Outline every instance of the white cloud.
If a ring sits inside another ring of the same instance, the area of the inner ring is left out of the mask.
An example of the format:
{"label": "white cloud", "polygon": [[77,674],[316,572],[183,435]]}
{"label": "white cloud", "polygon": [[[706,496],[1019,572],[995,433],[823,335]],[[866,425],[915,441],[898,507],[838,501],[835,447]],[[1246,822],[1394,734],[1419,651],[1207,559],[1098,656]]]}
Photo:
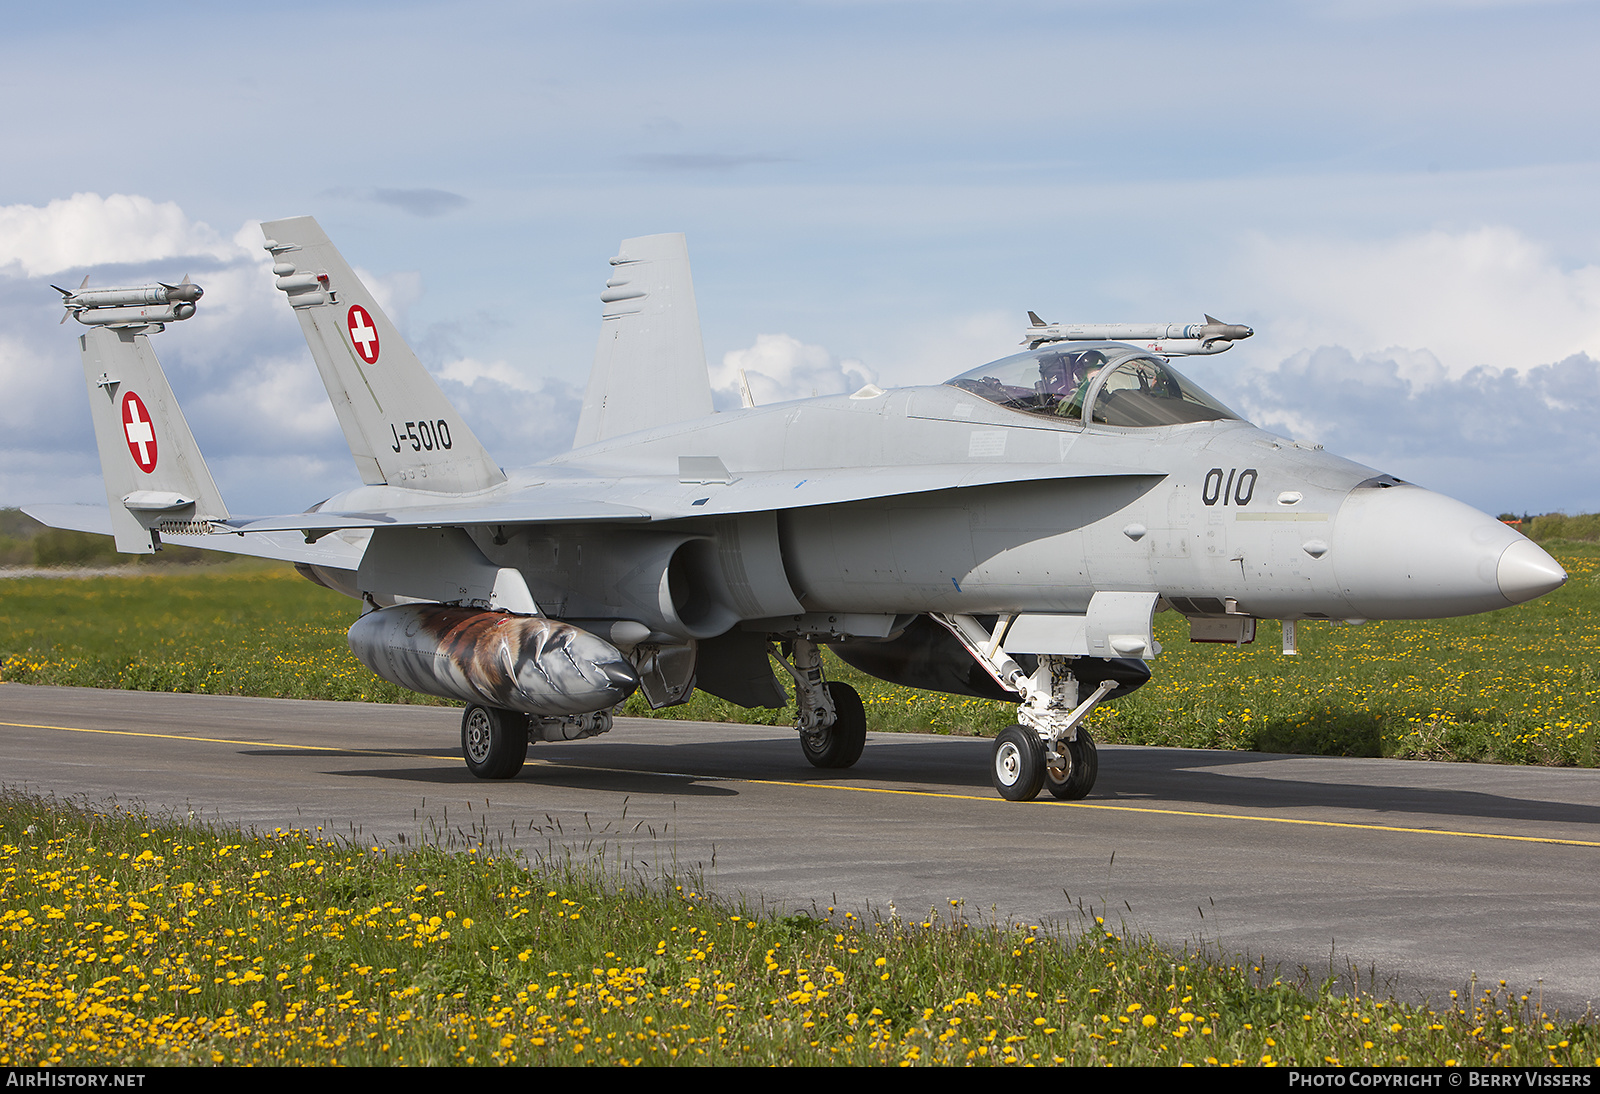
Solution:
{"label": "white cloud", "polygon": [[503,360],[485,362],[472,358],[459,358],[448,362],[433,371],[438,378],[458,383],[470,388],[480,379],[488,379],[517,391],[532,392],[543,386],[545,381],[538,381],[525,370],[518,368]]}
{"label": "white cloud", "polygon": [[353,267],[355,273],[371,294],[376,303],[397,327],[404,328],[405,314],[423,295],[422,279],[420,271],[401,271],[386,275],[377,275],[359,267]]}
{"label": "white cloud", "polygon": [[520,467],[569,450],[582,403],[583,387],[563,380],[533,375],[530,370],[503,360],[485,361],[469,357],[457,357],[432,371],[452,405],[466,418],[487,450],[506,467]]}
{"label": "white cloud", "polygon": [[[53,450],[58,447],[50,441],[64,432],[59,424],[63,415],[88,420],[88,411],[78,405],[84,397],[83,374],[80,368],[63,374],[50,357],[28,342],[13,336],[0,335],[0,388],[6,395],[0,402],[0,424],[12,439],[24,438],[35,447]],[[51,421],[56,427],[48,432],[35,430],[41,419]]]}
{"label": "white cloud", "polygon": [[287,451],[208,457],[207,462],[233,516],[301,513],[310,505],[336,493],[359,485],[355,464],[341,443],[338,451],[308,452]]}
{"label": "white cloud", "polygon": [[[1255,237],[1242,250],[1239,295],[1253,301],[1261,320],[1252,350],[1269,360],[1320,345],[1342,346],[1359,355],[1385,351],[1408,378],[1425,381],[1436,368],[1457,379],[1480,366],[1522,369],[1584,353],[1600,358],[1600,264],[1564,269],[1544,247],[1509,227],[1486,227],[1464,232],[1433,231],[1377,241]],[[1397,345],[1427,352],[1407,358]]]}
{"label": "white cloud", "polygon": [[[48,488],[38,471],[0,477],[0,504],[83,495],[74,470],[84,460],[97,465],[77,341],[84,328],[71,322],[60,326],[61,311],[45,282],[62,269],[90,267],[92,285],[139,284],[187,272],[177,259],[193,262],[205,295],[195,316],[150,339],[208,462],[231,504],[239,494],[244,508],[259,509],[261,496],[325,490],[325,484],[281,481],[280,476],[336,465],[345,445],[296,323],[272,282],[269,257],[259,246],[259,226],[249,222],[229,239],[187,216],[179,206],[134,195],[79,194],[41,206],[0,206],[0,278],[0,422],[11,444],[39,454],[41,468],[53,463],[61,468],[62,485]],[[105,264],[120,267],[112,274],[95,269]]]}
{"label": "white cloud", "polygon": [[883,365],[882,373],[899,385],[937,384],[989,362],[1022,351],[1020,337],[1027,320],[1021,312],[989,310],[941,319],[935,323],[915,326],[900,334],[886,352],[895,355]]}
{"label": "white cloud", "polygon": [[1589,512],[1600,506],[1600,449],[1593,444],[1593,423],[1600,418],[1600,361],[1582,354],[1521,370],[1480,367],[1453,378],[1415,354],[1386,352],[1357,354],[1340,346],[1296,352],[1273,372],[1242,375],[1215,385],[1218,392],[1260,426],[1299,439],[1323,443],[1330,451],[1494,512],[1506,510],[1537,512],[1560,508]]}
{"label": "white cloud", "polygon": [[760,334],[751,347],[726,353],[720,365],[710,370],[715,404],[721,409],[740,406],[739,371],[743,370],[757,406],[816,395],[838,394],[854,391],[875,379],[875,373],[859,361],[851,359],[840,360],[824,347],[806,344],[787,334]]}
{"label": "white cloud", "polygon": [[88,448],[74,451],[42,451],[31,448],[0,448],[0,465],[5,468],[3,483],[5,493],[0,504],[10,507],[28,503],[68,503],[106,505],[107,499],[99,461],[91,441]]}
{"label": "white cloud", "polygon": [[482,367],[478,362],[457,362],[463,366],[479,366],[481,372],[462,367],[455,376],[440,373],[441,386],[448,400],[466,419],[488,452],[505,467],[520,467],[570,450],[582,401],[582,388],[563,381],[544,377],[531,384],[525,376],[515,375],[512,383],[496,374],[514,372],[502,363]]}
{"label": "white cloud", "polygon": [[201,256],[227,261],[242,258],[238,244],[221,236],[204,223],[190,220],[174,202],[158,203],[138,195],[79,193],[69,198],[56,200],[43,207],[20,204],[0,207],[0,271],[16,276],[39,277],[74,268],[105,264],[145,262],[176,257]]}
{"label": "white cloud", "polygon": [[223,378],[224,385],[195,396],[187,413],[193,428],[228,438],[229,451],[267,453],[287,451],[297,457],[313,452],[323,456],[344,446],[342,432],[315,367],[297,358],[255,360],[247,371],[232,373]]}

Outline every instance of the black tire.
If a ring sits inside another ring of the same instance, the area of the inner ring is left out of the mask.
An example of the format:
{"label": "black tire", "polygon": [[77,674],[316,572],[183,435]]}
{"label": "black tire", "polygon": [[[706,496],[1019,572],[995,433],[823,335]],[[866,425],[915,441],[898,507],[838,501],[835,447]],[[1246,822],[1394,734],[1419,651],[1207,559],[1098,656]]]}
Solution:
{"label": "black tire", "polygon": [[1001,796],[1012,801],[1031,801],[1037,797],[1045,779],[1045,758],[1043,745],[1035,731],[1022,725],[1014,725],[1002,731],[995,740],[991,773],[994,786]]}
{"label": "black tire", "polygon": [[855,689],[846,683],[830,681],[824,685],[834,705],[837,718],[831,727],[816,734],[801,734],[802,749],[807,760],[817,768],[843,769],[851,767],[859,760],[864,748],[866,733],[866,721],[863,703]]}
{"label": "black tire", "polygon": [[1045,785],[1053,797],[1063,800],[1078,800],[1087,796],[1094,786],[1098,773],[1098,754],[1096,745],[1089,733],[1080,728],[1075,741],[1062,743],[1061,747],[1069,763],[1064,778],[1058,780],[1056,772],[1046,769]]}
{"label": "black tire", "polygon": [[466,708],[462,721],[462,751],[469,769],[477,778],[502,780],[515,777],[524,765],[528,747],[528,724],[526,715],[514,711],[471,705]]}

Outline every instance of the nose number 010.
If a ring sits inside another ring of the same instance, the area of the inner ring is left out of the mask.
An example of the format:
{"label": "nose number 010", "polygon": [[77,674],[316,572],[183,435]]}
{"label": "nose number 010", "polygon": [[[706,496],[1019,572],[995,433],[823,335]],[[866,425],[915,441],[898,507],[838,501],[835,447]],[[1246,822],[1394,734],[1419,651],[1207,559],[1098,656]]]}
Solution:
{"label": "nose number 010", "polygon": [[1224,470],[1220,468],[1212,468],[1206,473],[1202,494],[1202,502],[1209,507],[1217,504],[1245,506],[1251,502],[1259,472],[1254,468]]}

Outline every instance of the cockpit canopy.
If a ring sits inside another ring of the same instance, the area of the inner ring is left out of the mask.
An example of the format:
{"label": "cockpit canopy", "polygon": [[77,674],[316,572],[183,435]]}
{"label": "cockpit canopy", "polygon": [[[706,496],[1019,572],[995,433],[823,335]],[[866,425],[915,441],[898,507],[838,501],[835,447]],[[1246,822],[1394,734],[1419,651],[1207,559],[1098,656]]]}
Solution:
{"label": "cockpit canopy", "polygon": [[1045,417],[1126,427],[1150,427],[1240,418],[1162,359],[1128,344],[1113,342],[1052,343],[980,367],[946,382],[1008,408]]}

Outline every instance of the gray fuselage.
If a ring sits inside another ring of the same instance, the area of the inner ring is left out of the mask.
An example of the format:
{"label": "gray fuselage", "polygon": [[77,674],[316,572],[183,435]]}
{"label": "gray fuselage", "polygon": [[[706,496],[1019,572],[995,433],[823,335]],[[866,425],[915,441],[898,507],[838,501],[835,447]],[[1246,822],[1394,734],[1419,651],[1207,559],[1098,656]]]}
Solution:
{"label": "gray fuselage", "polygon": [[[472,538],[496,565],[517,567],[543,610],[562,619],[637,619],[666,634],[703,639],[744,621],[796,613],[1082,613],[1096,591],[1156,592],[1188,615],[1243,614],[1263,618],[1424,618],[1469,614],[1507,606],[1547,591],[1548,556],[1501,522],[1460,503],[1235,419],[1127,429],[1023,414],[949,385],[820,398],[728,412],[589,445],[518,474],[482,499],[488,505],[567,486],[649,510],[653,498],[680,511],[703,502],[708,515],[625,525],[585,523],[473,528]],[[680,458],[717,456],[733,482],[679,482]],[[771,504],[743,511],[733,500],[743,480],[759,479]],[[329,501],[329,508],[359,509],[392,489],[366,487]],[[945,489],[897,490],[899,481],[926,481],[929,468],[944,472]],[[840,491],[863,500],[812,503]]]}

